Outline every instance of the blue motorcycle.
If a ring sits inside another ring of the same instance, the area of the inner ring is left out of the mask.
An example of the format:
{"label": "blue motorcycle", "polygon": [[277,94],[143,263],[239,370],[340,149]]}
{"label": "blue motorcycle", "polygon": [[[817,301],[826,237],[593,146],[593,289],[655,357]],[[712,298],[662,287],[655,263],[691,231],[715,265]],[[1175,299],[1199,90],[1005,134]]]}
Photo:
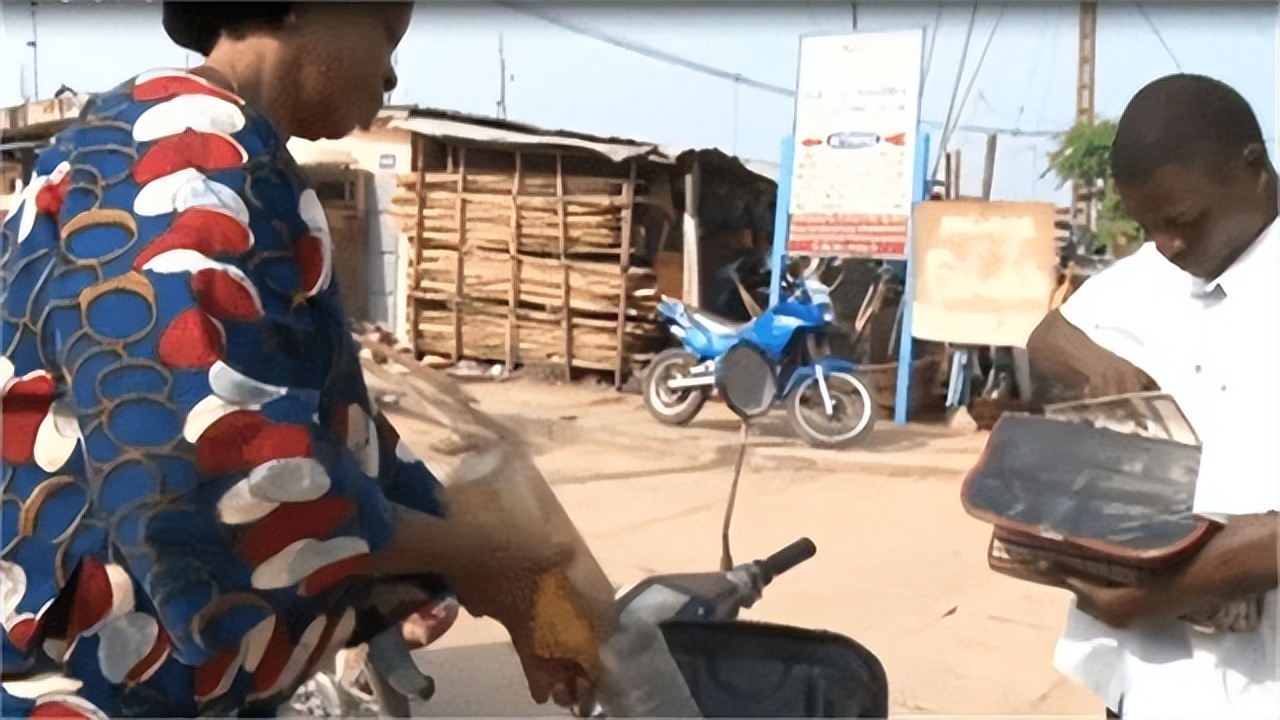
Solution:
{"label": "blue motorcycle", "polygon": [[785,404],[793,430],[809,445],[828,448],[846,447],[870,435],[877,418],[876,398],[852,362],[831,356],[825,340],[825,331],[835,317],[829,288],[816,278],[823,265],[815,262],[799,279],[788,276],[783,285],[784,299],[745,323],[736,323],[685,307],[684,302],[664,296],[657,308],[683,346],[663,351],[652,360],[644,376],[643,393],[648,412],[658,421],[670,425],[687,425],[697,416],[714,390],[716,364],[728,349],[745,340],[761,348],[778,372],[778,403]]}

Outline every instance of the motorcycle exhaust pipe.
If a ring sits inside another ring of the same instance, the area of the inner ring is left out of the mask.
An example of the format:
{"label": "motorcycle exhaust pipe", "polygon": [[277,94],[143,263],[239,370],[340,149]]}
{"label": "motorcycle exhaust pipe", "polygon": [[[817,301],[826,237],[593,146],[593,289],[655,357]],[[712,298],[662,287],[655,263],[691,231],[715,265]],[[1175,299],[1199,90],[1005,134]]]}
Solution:
{"label": "motorcycle exhaust pipe", "polygon": [[667,382],[668,387],[674,389],[680,389],[694,387],[707,387],[714,386],[715,382],[715,377],[709,375],[675,379]]}

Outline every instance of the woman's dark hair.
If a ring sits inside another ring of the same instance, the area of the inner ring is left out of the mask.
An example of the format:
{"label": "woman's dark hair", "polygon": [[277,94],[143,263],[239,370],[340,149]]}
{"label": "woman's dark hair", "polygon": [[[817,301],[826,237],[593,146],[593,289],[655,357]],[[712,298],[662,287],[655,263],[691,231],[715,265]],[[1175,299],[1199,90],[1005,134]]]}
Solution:
{"label": "woman's dark hair", "polygon": [[207,56],[211,53],[219,38],[224,34],[233,37],[240,37],[253,30],[280,27],[292,11],[292,2],[216,2],[196,0],[177,1],[167,0],[163,4],[163,27],[171,39],[180,46]]}

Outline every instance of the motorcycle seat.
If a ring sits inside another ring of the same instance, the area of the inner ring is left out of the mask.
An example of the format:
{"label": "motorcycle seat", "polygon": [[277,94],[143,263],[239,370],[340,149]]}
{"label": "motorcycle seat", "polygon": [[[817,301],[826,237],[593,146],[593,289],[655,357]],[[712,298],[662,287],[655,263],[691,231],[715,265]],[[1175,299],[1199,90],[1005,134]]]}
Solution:
{"label": "motorcycle seat", "polygon": [[690,321],[697,325],[702,329],[712,335],[729,336],[738,335],[742,329],[749,325],[752,321],[740,322],[731,320],[697,309],[691,309],[689,313]]}

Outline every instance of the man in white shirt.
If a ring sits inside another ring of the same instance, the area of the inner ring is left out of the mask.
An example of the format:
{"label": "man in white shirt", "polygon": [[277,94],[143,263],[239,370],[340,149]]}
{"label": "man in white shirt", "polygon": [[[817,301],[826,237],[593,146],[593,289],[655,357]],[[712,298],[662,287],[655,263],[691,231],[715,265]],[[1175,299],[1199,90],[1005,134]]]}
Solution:
{"label": "man in white shirt", "polygon": [[[1277,174],[1267,157],[1260,127],[1246,101],[1227,85],[1201,76],[1173,75],[1148,84],[1131,101],[1119,122],[1111,156],[1113,175],[1127,213],[1141,224],[1149,241],[1137,252],[1090,280],[1058,310],[1046,317],[1027,345],[1037,376],[1077,378],[1082,395],[1101,396],[1158,387],[1175,398],[1201,438],[1202,456],[1194,510],[1225,524],[1201,552],[1171,577],[1148,589],[1105,588],[1067,577],[1076,596],[1054,659],[1054,666],[1104,699],[1112,715],[1127,718],[1280,718],[1280,664],[1277,660],[1277,550],[1280,503],[1280,293],[1280,267]],[[1256,630],[1208,633],[1177,619],[1213,604],[1266,593]]]}

